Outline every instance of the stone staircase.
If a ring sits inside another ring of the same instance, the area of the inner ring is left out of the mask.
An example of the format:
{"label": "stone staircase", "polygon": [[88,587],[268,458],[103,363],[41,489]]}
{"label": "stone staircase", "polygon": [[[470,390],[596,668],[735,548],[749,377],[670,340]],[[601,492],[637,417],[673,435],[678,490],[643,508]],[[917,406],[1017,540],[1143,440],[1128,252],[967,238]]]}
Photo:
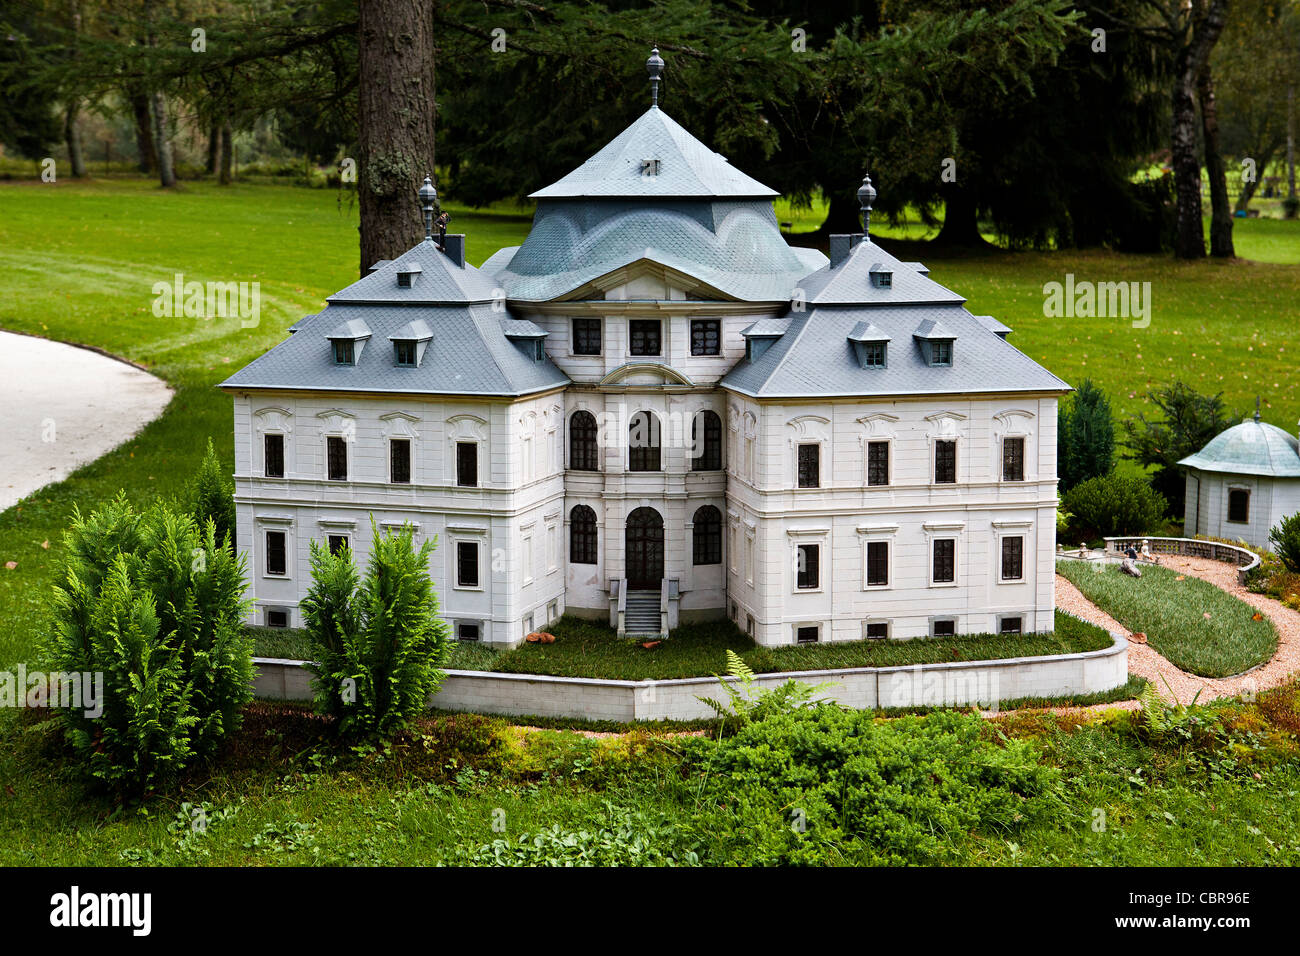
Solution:
{"label": "stone staircase", "polygon": [[626,600],[625,629],[627,637],[662,637],[661,618],[661,589],[654,590],[628,590]]}

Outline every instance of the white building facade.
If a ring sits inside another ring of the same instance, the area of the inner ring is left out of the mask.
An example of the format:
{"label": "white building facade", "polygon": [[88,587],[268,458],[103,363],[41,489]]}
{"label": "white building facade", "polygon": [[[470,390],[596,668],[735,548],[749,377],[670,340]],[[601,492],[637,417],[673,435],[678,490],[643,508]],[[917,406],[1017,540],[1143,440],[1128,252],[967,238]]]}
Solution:
{"label": "white building facade", "polygon": [[1057,401],[1069,387],[1006,342],[1006,326],[965,310],[963,298],[933,282],[920,264],[899,262],[865,234],[832,237],[831,256],[786,245],[771,209],[774,192],[733,168],[654,107],[575,172],[540,192],[533,227],[524,245],[499,251],[478,270],[464,262],[463,237],[428,240],[328,299],[327,309],[296,324],[289,338],[222,384],[235,401],[237,546],[248,555],[255,623],[300,627],[299,603],[310,586],[309,541],[352,548],[360,564],[368,560],[372,518],[381,530],[411,523],[420,538],[438,537],[430,570],[456,637],[512,646],[566,612],[606,620],[625,634],[663,634],[684,622],[728,617],[762,645],[1053,629]]}

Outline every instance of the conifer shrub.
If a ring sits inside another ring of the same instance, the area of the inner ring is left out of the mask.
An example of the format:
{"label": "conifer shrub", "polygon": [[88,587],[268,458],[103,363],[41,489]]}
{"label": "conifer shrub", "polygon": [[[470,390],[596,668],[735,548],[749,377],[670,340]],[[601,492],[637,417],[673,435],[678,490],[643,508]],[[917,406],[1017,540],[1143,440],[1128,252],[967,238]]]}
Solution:
{"label": "conifer shrub", "polygon": [[194,759],[212,756],[223,739],[239,727],[241,708],[252,698],[252,640],[244,631],[244,559],[218,544],[213,520],[200,530],[191,517],[160,504],[139,514],[122,496],[86,517],[77,510],[65,536],[66,554],[52,604],[54,629],[47,651],[54,671],[103,676],[102,714],[83,709],[58,710],[65,734],[91,776],[121,794],[141,794],[166,785]]}
{"label": "conifer shrub", "polygon": [[359,574],[350,548],[344,547],[334,554],[313,540],[310,550],[312,585],[301,605],[313,659],[315,704],[318,712],[334,718],[339,735],[346,738],[390,737],[409,727],[416,718],[426,712],[430,695],[435,692],[444,676],[440,668],[449,649],[448,626],[438,618],[439,602],[428,572],[428,561],[436,542],[427,540],[417,549],[409,525],[391,534],[380,534],[372,519],[373,545],[364,579]]}
{"label": "conifer shrub", "polygon": [[1142,477],[1111,472],[1110,474],[1085,480],[1064,493],[1061,506],[1073,516],[1074,527],[1103,536],[1134,535],[1147,533],[1160,524],[1167,505],[1167,500]]}
{"label": "conifer shrub", "polygon": [[233,483],[216,453],[211,438],[208,438],[206,453],[187,490],[186,506],[198,527],[203,528],[210,518],[216,525],[216,541],[235,551],[236,546],[234,538],[236,521]]}
{"label": "conifer shrub", "polygon": [[1270,530],[1270,542],[1278,559],[1287,572],[1294,574],[1300,573],[1300,511],[1283,519],[1279,524]]}

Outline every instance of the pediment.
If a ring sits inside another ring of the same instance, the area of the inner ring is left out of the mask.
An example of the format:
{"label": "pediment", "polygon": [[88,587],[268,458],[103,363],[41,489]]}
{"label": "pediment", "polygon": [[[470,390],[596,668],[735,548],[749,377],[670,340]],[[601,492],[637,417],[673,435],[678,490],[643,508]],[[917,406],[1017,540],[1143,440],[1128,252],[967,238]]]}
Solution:
{"label": "pediment", "polygon": [[671,294],[668,290],[673,288],[681,290],[687,298],[694,300],[738,301],[734,296],[728,295],[698,277],[669,266],[648,255],[637,259],[588,281],[567,293],[557,297],[555,301],[600,299],[607,298],[608,291],[647,278],[665,283],[664,301],[670,300]]}
{"label": "pediment", "polygon": [[692,386],[694,383],[677,370],[661,363],[628,363],[609,372],[600,382],[601,386],[618,385],[630,386],[653,385],[669,385]]}

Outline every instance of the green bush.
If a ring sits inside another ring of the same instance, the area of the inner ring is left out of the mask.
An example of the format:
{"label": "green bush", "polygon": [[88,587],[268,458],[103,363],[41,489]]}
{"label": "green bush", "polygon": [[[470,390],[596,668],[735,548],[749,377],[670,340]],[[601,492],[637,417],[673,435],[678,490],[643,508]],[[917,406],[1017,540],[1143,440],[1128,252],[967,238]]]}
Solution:
{"label": "green bush", "polygon": [[425,711],[444,674],[439,669],[448,651],[448,627],[438,618],[439,603],[426,567],[435,542],[427,540],[417,551],[413,544],[413,530],[408,526],[393,534],[381,535],[372,520],[373,545],[366,577],[360,580],[350,548],[343,547],[334,555],[314,540],[311,544],[312,585],[301,605],[313,659],[315,699],[318,711],[336,719],[338,733],[345,737],[390,736],[403,729]]}
{"label": "green bush", "polygon": [[735,735],[717,742],[693,741],[689,752],[704,782],[703,805],[709,809],[699,821],[701,839],[712,846],[705,859],[708,864],[742,862],[749,865],[828,864],[866,865],[933,864],[957,860],[959,845],[972,831],[1008,833],[1045,806],[1045,794],[1054,786],[1057,772],[1040,765],[1031,744],[1005,739],[998,745],[986,739],[980,717],[946,711],[919,718],[879,719],[869,712],[818,706],[777,715],[743,726]]}
{"label": "green bush", "polygon": [[1286,571],[1293,573],[1300,573],[1300,511],[1295,514],[1284,518],[1279,524],[1270,530],[1270,541],[1276,554]]}
{"label": "green bush", "polygon": [[251,699],[252,641],[245,633],[242,619],[246,611],[243,558],[217,545],[212,521],[201,532],[192,519],[161,504],[140,515],[121,497],[84,518],[78,511],[66,536],[62,583],[56,586],[53,604],[54,633],[48,651],[54,671],[103,674],[103,713],[96,717],[76,708],[58,711],[67,736],[91,775],[120,792],[143,793],[169,783],[193,758],[210,756],[222,740],[239,726],[241,707]]}
{"label": "green bush", "polygon": [[1141,477],[1113,472],[1105,476],[1088,479],[1065,492],[1062,505],[1073,517],[1075,526],[1102,536],[1131,535],[1146,533],[1161,522],[1167,505],[1166,499]]}
{"label": "green bush", "polygon": [[186,506],[199,527],[204,527],[209,519],[215,521],[217,541],[234,550],[235,519],[234,492],[233,483],[221,463],[209,437],[206,453],[188,489]]}
{"label": "green bush", "polygon": [[1078,387],[1070,402],[1061,411],[1058,432],[1058,470],[1061,491],[1065,491],[1090,478],[1105,476],[1113,469],[1115,441],[1111,409],[1105,393],[1086,378]]}

